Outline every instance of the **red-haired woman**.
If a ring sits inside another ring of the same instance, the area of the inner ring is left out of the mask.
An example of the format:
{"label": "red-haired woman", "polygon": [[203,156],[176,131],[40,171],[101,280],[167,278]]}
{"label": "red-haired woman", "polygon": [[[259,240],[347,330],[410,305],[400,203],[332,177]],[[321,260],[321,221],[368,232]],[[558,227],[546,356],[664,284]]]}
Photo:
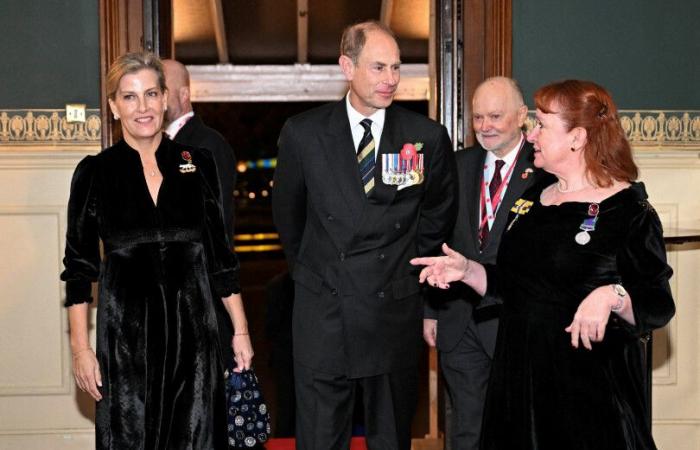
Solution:
{"label": "red-haired woman", "polygon": [[425,265],[419,280],[444,289],[450,282],[462,281],[479,292],[498,290],[504,302],[483,424],[481,450],[555,449],[636,450],[656,448],[645,418],[641,333],[666,325],[675,311],[668,281],[672,272],[666,261],[661,225],[641,183],[636,183],[637,170],[609,92],[592,82],[568,80],[541,87],[535,94],[537,123],[527,138],[535,147],[535,165],[557,176],[555,184],[534,186],[512,207],[509,227],[502,238],[496,267],[483,266],[444,246],[445,257],[413,259],[415,265]]}

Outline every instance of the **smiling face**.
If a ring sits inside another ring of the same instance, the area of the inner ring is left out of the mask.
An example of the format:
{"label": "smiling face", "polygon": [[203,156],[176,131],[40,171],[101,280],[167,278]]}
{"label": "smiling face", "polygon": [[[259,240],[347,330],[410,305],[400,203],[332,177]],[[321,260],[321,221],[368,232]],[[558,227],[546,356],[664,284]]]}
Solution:
{"label": "smiling face", "polygon": [[494,153],[497,157],[502,158],[517,145],[522,135],[522,127],[528,110],[523,104],[511,84],[504,79],[488,80],[476,90],[472,103],[472,121],[477,140],[483,148]]}
{"label": "smiling face", "polygon": [[142,69],[136,72],[126,74],[120,79],[118,88],[113,98],[109,99],[110,108],[113,114],[120,119],[124,138],[132,147],[135,143],[151,140],[160,133],[163,122],[163,117],[167,102],[167,95],[160,87],[157,73],[150,69]]}
{"label": "smiling face", "polygon": [[[536,124],[527,137],[528,141],[532,143],[535,149],[534,158],[534,165],[554,174],[566,173],[573,161],[581,158],[582,151],[571,151],[571,147],[578,150],[583,143],[579,142],[580,130],[576,128],[568,131],[568,125],[555,113],[546,113],[537,108],[536,113]],[[556,107],[551,109],[556,112]]]}
{"label": "smiling face", "polygon": [[356,110],[366,117],[371,115],[378,110],[386,108],[391,104],[400,80],[400,53],[395,40],[387,34],[378,30],[366,31],[366,42],[358,56],[356,65],[347,55],[342,55],[339,60],[341,68],[350,85],[350,103]]}

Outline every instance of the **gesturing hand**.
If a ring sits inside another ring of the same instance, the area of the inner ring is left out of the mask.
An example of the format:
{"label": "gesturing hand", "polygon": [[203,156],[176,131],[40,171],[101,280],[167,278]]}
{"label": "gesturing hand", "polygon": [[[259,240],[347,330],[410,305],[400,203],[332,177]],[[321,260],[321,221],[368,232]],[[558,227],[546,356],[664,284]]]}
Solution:
{"label": "gesturing hand", "polygon": [[445,256],[433,257],[424,257],[414,258],[409,262],[413,265],[422,265],[426,266],[420,271],[419,280],[422,284],[427,281],[430,285],[444,289],[449,288],[449,283],[456,281],[463,281],[469,273],[471,266],[470,261],[462,255],[448,247],[447,244],[443,244],[442,249]]}

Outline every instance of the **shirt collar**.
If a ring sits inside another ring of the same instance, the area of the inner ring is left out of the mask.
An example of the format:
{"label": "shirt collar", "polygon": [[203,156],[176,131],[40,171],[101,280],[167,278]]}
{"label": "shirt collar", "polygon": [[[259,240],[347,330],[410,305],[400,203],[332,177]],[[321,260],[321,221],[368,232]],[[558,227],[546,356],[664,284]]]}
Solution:
{"label": "shirt collar", "polygon": [[516,159],[518,155],[518,150],[523,143],[524,136],[521,132],[521,136],[516,146],[511,149],[506,155],[505,157],[501,158],[496,157],[491,151],[487,151],[486,159],[484,164],[488,167],[494,165],[497,159],[502,159],[505,163],[504,167],[510,167],[514,164]]}
{"label": "shirt collar", "polygon": [[179,131],[187,122],[194,114],[193,110],[176,119],[167,126],[165,132],[172,140],[176,136]]}
{"label": "shirt collar", "polygon": [[364,116],[360,113],[350,104],[349,93],[345,96],[346,100],[347,112],[351,128],[352,129],[358,126],[363,119],[367,118],[372,120],[373,125],[377,126],[378,130],[382,130],[385,119],[386,113],[386,109],[380,109],[368,117]]}

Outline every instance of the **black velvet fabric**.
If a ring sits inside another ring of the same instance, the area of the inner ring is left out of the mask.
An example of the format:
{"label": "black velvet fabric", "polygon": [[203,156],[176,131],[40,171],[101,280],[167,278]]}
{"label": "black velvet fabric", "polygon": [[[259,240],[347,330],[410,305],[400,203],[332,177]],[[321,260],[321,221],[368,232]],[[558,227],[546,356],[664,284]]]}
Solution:
{"label": "black velvet fabric", "polygon": [[[102,400],[97,403],[96,440],[98,449],[227,449],[225,388],[214,304],[223,297],[239,291],[238,260],[228,247],[221,210],[216,168],[209,152],[176,144],[164,137],[155,155],[163,178],[156,206],[149,193],[138,153],[123,141],[95,156],[86,157],[76,168],[71,187],[63,278],[67,288],[66,307],[90,300],[90,283],[99,279],[99,297],[97,327],[97,354],[103,378]],[[196,168],[195,172],[181,173],[180,165],[186,163],[182,151],[188,151]],[[100,262],[100,240],[105,255]]]}
{"label": "black velvet fabric", "polygon": [[[574,239],[583,220],[588,217],[588,203],[571,202],[556,206],[544,206],[538,201],[545,184],[539,183],[521,197],[533,202],[531,209],[520,216],[503,237],[496,266],[487,268],[489,275],[489,290],[497,290],[504,300],[482,431],[481,450],[593,450],[656,449],[645,420],[643,350],[639,333],[665,325],[676,312],[668,281],[673,272],[666,262],[661,226],[657,214],[649,204],[643,184],[634,184],[600,203],[599,219],[588,244],[580,246]],[[628,291],[633,305],[636,326],[631,326],[612,313],[603,342],[593,344],[593,351],[573,348],[565,331],[581,301],[596,287],[620,282]]]}

